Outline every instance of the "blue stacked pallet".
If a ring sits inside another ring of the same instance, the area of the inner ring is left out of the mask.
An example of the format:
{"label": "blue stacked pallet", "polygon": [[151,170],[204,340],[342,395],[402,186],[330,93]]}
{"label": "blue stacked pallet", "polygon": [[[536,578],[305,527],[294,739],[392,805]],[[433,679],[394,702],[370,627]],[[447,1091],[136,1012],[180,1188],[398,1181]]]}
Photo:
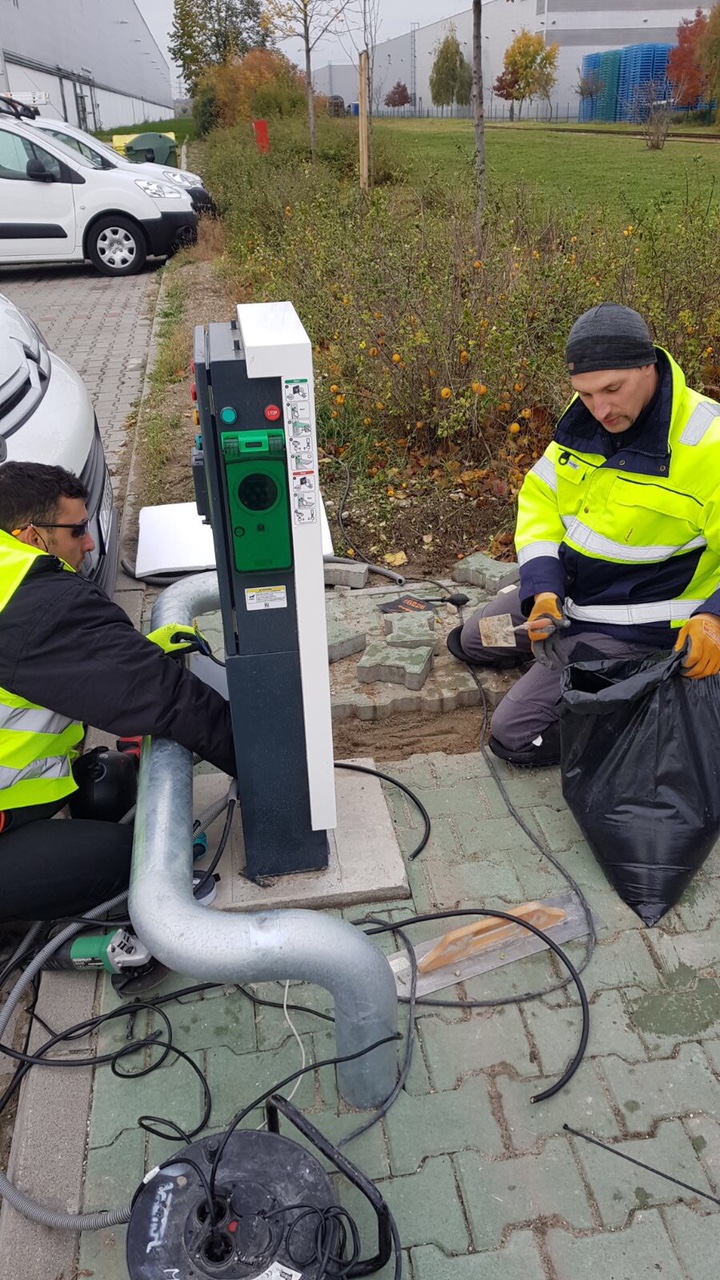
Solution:
{"label": "blue stacked pallet", "polygon": [[665,44],[661,45],[645,43],[624,48],[621,52],[621,63],[618,86],[618,105],[617,120],[634,121],[643,110],[645,96],[642,88],[651,83],[660,87],[655,91],[656,97],[664,97],[667,77],[667,64],[670,50],[673,46]]}
{"label": "blue stacked pallet", "polygon": [[[602,53],[593,53],[583,57],[581,75],[583,80],[589,84],[593,82],[598,85],[602,82],[601,69]],[[592,96],[581,98],[579,116],[580,121],[589,122],[601,118],[598,113],[600,94],[596,94]]]}
{"label": "blue stacked pallet", "polygon": [[607,122],[614,122],[617,118],[619,79],[621,67],[621,51],[613,50],[601,54],[599,72],[602,88],[598,97],[595,118]]}

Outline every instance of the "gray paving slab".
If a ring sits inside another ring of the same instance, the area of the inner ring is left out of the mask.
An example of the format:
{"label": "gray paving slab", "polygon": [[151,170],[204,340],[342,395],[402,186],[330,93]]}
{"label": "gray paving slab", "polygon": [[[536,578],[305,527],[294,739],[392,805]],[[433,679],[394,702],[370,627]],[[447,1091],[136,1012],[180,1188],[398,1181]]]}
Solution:
{"label": "gray paving slab", "polygon": [[154,310],[161,273],[152,266],[136,276],[116,278],[101,277],[89,266],[63,266],[24,271],[5,271],[0,276],[0,291],[28,313],[42,331],[49,346],[74,367],[85,382],[96,411],[111,475],[117,476],[124,462],[127,448],[125,425],[141,394],[147,361]]}

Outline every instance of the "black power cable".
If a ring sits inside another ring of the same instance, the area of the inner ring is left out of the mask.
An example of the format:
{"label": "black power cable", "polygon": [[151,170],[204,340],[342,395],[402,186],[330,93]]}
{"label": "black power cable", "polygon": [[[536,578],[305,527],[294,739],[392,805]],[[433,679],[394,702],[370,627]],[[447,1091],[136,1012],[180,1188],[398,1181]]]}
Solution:
{"label": "black power cable", "polygon": [[412,790],[399,780],[381,771],[365,766],[342,762],[335,762],[334,768],[348,770],[377,777],[397,787],[407,795],[415,805],[420,813],[424,824],[424,831],[420,841],[413,851],[409,855],[409,859],[414,860],[423,850],[427,845],[431,832],[431,821],[426,808],[420,799]]}

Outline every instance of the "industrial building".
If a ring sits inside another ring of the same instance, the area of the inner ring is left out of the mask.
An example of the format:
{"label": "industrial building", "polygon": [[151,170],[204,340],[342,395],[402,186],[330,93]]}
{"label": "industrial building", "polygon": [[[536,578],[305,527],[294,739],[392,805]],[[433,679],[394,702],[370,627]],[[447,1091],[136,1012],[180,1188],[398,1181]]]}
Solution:
{"label": "industrial building", "polygon": [[41,112],[91,130],[173,116],[170,68],[133,0],[113,0],[112,5],[93,0],[2,0],[0,7],[0,92],[15,93],[26,99],[33,94]]}
{"label": "industrial building", "polygon": [[[675,44],[680,20],[693,17],[698,4],[659,0],[652,4],[642,0],[533,0],[483,0],[483,78],[486,111],[490,114],[503,104],[493,101],[492,86],[502,69],[505,50],[523,28],[543,35],[548,43],[559,44],[557,81],[552,97],[553,110],[562,117],[579,115],[580,99],[576,92],[584,57],[642,43]],[[432,109],[429,80],[437,49],[453,25],[467,60],[472,56],[472,9],[468,9],[424,27],[414,24],[407,34],[377,45],[374,52],[373,106],[380,111],[386,94],[399,81],[405,84],[419,114]],[[347,102],[358,98],[357,70],[354,66],[331,64],[316,70],[313,80],[318,93],[342,95]],[[546,104],[537,104],[541,114],[547,114]],[[699,6],[709,12],[711,5]]]}

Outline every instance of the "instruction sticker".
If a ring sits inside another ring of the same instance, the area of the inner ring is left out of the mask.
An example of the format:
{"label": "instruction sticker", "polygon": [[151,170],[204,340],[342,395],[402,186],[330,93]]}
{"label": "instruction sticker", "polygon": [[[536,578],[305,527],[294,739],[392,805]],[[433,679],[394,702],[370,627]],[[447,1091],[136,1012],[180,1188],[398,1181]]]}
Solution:
{"label": "instruction sticker", "polygon": [[288,447],[292,485],[292,512],[294,525],[312,525],[318,521],[318,498],[315,451],[310,412],[310,393],[308,379],[284,379],[283,390],[288,438]]}
{"label": "instruction sticker", "polygon": [[270,1266],[267,1270],[257,1277],[257,1280],[301,1280],[301,1273],[275,1261]]}
{"label": "instruction sticker", "polygon": [[282,608],[287,608],[287,595],[285,586],[247,588],[245,592],[246,610],[251,611]]}

